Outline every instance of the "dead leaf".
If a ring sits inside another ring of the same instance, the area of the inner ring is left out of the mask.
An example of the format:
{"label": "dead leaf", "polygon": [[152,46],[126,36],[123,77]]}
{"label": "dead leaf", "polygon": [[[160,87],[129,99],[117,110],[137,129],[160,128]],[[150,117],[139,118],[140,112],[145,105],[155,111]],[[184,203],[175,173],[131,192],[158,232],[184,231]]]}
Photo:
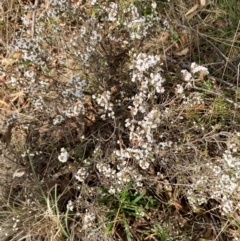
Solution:
{"label": "dead leaf", "polygon": [[170,35],[169,31],[165,31],[165,33],[164,31],[160,37],[160,41],[164,43],[165,42],[167,41]]}
{"label": "dead leaf", "polygon": [[148,171],[149,174],[154,174],[155,172],[154,165],[151,163],[149,168]]}
{"label": "dead leaf", "polygon": [[202,8],[206,6],[206,0],[202,0],[198,1],[200,2],[201,9]]}
{"label": "dead leaf", "polygon": [[197,12],[198,7],[199,9],[199,4],[196,4],[189,10],[188,11],[185,15],[185,17],[188,17],[188,19],[191,19]]}
{"label": "dead leaf", "polygon": [[182,217],[182,215],[176,210],[174,213],[174,215],[177,221],[181,223],[183,226],[187,226],[188,223],[186,219]]}
{"label": "dead leaf", "polygon": [[189,48],[187,47],[185,48],[179,52],[177,52],[173,53],[177,56],[184,56],[188,54],[189,52]]}
{"label": "dead leaf", "polygon": [[164,188],[167,194],[170,199],[172,198],[172,193],[173,189],[171,185],[167,179],[165,179],[164,182],[165,183]]}
{"label": "dead leaf", "polygon": [[96,121],[96,117],[95,110],[92,103],[92,97],[90,95],[86,95],[84,99],[84,105],[85,107],[82,113],[85,118],[85,123],[87,126],[91,126]]}
{"label": "dead leaf", "polygon": [[1,137],[1,140],[4,144],[5,142],[7,147],[9,144],[10,144],[12,135],[12,130],[14,126],[15,125],[11,124],[7,127],[7,131],[6,129],[5,133],[3,133]]}
{"label": "dead leaf", "polygon": [[12,55],[12,58],[15,59],[22,59],[23,52],[20,50],[19,51],[15,51]]}
{"label": "dead leaf", "polygon": [[180,211],[185,214],[189,212],[189,210],[187,206],[184,207],[181,203],[181,202],[176,199],[176,200],[173,201],[173,204],[175,208],[179,211]]}
{"label": "dead leaf", "polygon": [[111,87],[111,94],[112,94],[116,93],[117,89],[117,88],[118,87],[115,86]]}
{"label": "dead leaf", "polygon": [[160,183],[158,183],[156,187],[156,194],[158,195],[162,193],[163,189],[163,185]]}
{"label": "dead leaf", "polygon": [[9,107],[9,103],[8,105],[4,100],[0,100],[0,108],[2,104],[3,105],[6,107]]}
{"label": "dead leaf", "polygon": [[27,19],[29,20],[33,19],[32,18],[33,13],[32,12],[28,12],[26,16]]}
{"label": "dead leaf", "polygon": [[13,175],[13,178],[18,177],[22,177],[25,173],[25,171],[20,169],[18,169],[18,171],[17,169]]}
{"label": "dead leaf", "polygon": [[180,41],[182,46],[185,46],[186,45],[188,41],[187,40],[187,36],[185,35],[180,35]]}
{"label": "dead leaf", "polygon": [[8,67],[8,66],[12,66],[14,64],[15,60],[11,58],[3,58],[5,59],[1,59],[3,60],[1,61],[3,66]]}

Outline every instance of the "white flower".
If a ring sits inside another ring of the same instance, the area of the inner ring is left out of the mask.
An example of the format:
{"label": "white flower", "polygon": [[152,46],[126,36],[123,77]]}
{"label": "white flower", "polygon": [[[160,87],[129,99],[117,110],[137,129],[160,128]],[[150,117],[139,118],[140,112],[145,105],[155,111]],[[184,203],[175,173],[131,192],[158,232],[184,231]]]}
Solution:
{"label": "white flower", "polygon": [[140,160],[139,163],[140,167],[145,170],[149,168],[150,164],[150,163],[145,160]]}
{"label": "white flower", "polygon": [[228,214],[232,212],[233,210],[233,202],[230,200],[228,200],[222,204],[222,209],[224,214]]}
{"label": "white flower", "polygon": [[53,125],[57,125],[62,123],[64,121],[64,117],[60,115],[59,115],[55,116],[55,118],[53,120]]}
{"label": "white flower", "polygon": [[190,73],[186,70],[181,70],[181,72],[183,75],[184,80],[188,82],[189,81],[193,78],[192,77],[191,73]]}
{"label": "white flower", "polygon": [[24,25],[28,27],[30,25],[31,25],[32,22],[30,20],[25,14],[22,18],[21,16],[21,19]]}
{"label": "white flower", "polygon": [[58,159],[59,161],[64,163],[67,162],[68,158],[69,158],[69,154],[68,153],[65,149],[66,148],[61,148],[61,153],[58,157]]}
{"label": "white flower", "polygon": [[74,203],[70,200],[69,200],[66,207],[67,207],[68,210],[73,211],[74,207]]}
{"label": "white flower", "polygon": [[94,213],[86,213],[83,219],[83,229],[86,229],[91,227],[92,225],[93,227],[93,222],[95,221],[96,217]]}
{"label": "white flower", "polygon": [[178,94],[182,94],[184,90],[182,86],[183,85],[180,85],[178,84],[175,90],[175,93]]}
{"label": "white flower", "polygon": [[108,18],[109,21],[116,21],[116,17],[118,12],[117,11],[117,7],[118,7],[116,3],[112,2],[110,4],[110,8],[108,10],[109,13]]}
{"label": "white flower", "polygon": [[90,3],[91,1],[91,5],[95,5],[97,2],[97,0],[91,0]]}
{"label": "white flower", "polygon": [[116,193],[116,189],[112,186],[111,186],[108,191],[110,194],[114,195]]}
{"label": "white flower", "polygon": [[87,169],[83,167],[78,170],[76,175],[75,176],[76,179],[81,182],[84,182],[85,179],[88,173],[87,174]]}
{"label": "white flower", "polygon": [[201,72],[205,75],[208,75],[209,73],[208,69],[206,67],[198,65],[194,62],[191,64],[191,73],[195,74],[196,73]]}
{"label": "white flower", "polygon": [[222,169],[218,166],[214,165],[216,166],[213,166],[212,171],[213,169],[213,174],[215,175],[219,175],[221,173]]}
{"label": "white flower", "polygon": [[25,73],[24,71],[24,76],[31,79],[34,78],[35,73],[33,72],[35,71],[26,71]]}
{"label": "white flower", "polygon": [[153,9],[156,9],[157,5],[156,2],[153,2],[151,5]]}

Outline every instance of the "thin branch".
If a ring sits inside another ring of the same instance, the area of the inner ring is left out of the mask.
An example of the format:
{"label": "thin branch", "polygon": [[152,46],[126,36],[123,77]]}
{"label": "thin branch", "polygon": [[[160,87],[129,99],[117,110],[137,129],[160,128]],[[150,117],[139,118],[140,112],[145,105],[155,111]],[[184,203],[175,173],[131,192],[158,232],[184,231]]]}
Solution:
{"label": "thin branch", "polygon": [[[225,64],[224,70],[222,75],[222,79],[224,75],[229,61],[229,57],[230,57],[232,52],[233,46],[235,42],[236,38],[238,34],[238,30],[240,26],[240,20],[239,20],[237,28],[235,32],[235,33],[231,46],[228,56],[228,57]],[[234,67],[236,66],[232,65],[230,66],[234,66]]]}
{"label": "thin branch", "polygon": [[32,34],[32,38],[34,38],[35,32],[35,27],[36,15],[36,11],[38,4],[39,0],[35,0],[35,3],[33,8],[32,21],[32,32],[31,30]]}

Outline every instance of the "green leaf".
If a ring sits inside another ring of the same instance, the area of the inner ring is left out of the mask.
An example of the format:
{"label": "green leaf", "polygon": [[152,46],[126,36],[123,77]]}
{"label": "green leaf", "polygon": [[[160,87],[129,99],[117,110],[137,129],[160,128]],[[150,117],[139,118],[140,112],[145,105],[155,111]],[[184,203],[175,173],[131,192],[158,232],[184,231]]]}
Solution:
{"label": "green leaf", "polygon": [[115,222],[109,222],[105,231],[107,234],[111,233],[113,229],[114,223]]}
{"label": "green leaf", "polygon": [[123,224],[124,222],[124,227],[126,234],[127,239],[128,241],[132,241],[131,236],[131,232],[130,232],[128,223],[127,223],[125,215],[123,215],[124,217]]}
{"label": "green leaf", "polygon": [[135,198],[135,199],[130,203],[135,204],[142,199],[145,195],[145,193],[144,193],[140,195]]}

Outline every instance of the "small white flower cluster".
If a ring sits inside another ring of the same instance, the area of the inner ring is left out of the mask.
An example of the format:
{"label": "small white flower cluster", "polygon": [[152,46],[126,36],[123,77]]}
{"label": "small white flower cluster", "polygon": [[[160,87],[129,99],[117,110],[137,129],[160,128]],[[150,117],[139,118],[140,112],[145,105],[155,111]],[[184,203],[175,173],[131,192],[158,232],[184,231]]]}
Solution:
{"label": "small white flower cluster", "polygon": [[112,22],[116,21],[118,16],[118,5],[116,3],[112,2],[110,2],[109,6],[105,7],[104,5],[103,8],[108,14],[108,16],[106,20]]}
{"label": "small white flower cluster", "polygon": [[21,18],[23,25],[27,26],[25,27],[30,27],[32,23],[31,18],[29,18],[25,13],[25,16],[24,14],[22,18],[21,16]]}
{"label": "small white flower cluster", "polygon": [[97,163],[96,168],[97,166],[98,171],[101,173],[106,177],[108,177],[115,178],[116,170],[112,169],[109,164],[103,163]]}
{"label": "small white flower cluster", "polygon": [[16,78],[13,76],[11,76],[9,80],[7,81],[7,85],[8,84],[13,88],[17,87],[18,86],[18,82],[17,78]]}
{"label": "small white flower cluster", "polygon": [[75,175],[75,178],[80,182],[84,182],[84,181],[86,178],[88,174],[88,168],[86,167],[81,167],[81,169],[80,167]]}
{"label": "small white flower cluster", "polygon": [[64,163],[67,162],[68,158],[69,158],[69,154],[65,148],[61,148],[61,152],[59,156],[58,155],[58,159],[59,161]]}
{"label": "small white flower cluster", "polygon": [[159,21],[160,19],[153,5],[152,10],[154,14],[149,14],[145,16],[141,14],[140,14],[138,9],[134,4],[130,4],[127,8],[123,9],[124,16],[123,21],[118,20],[118,25],[122,24],[129,31],[131,40],[138,40],[147,35],[149,29],[153,26],[154,22]]}
{"label": "small white flower cluster", "polygon": [[115,118],[115,114],[113,110],[113,103],[109,100],[111,100],[111,95],[110,91],[105,91],[101,94],[96,95],[98,96],[93,95],[92,98],[104,109],[103,111],[103,115],[102,113],[101,117],[104,121],[106,118],[107,117],[109,117],[113,119]]}
{"label": "small white flower cluster", "polygon": [[203,204],[207,203],[208,199],[206,196],[205,192],[205,188],[208,184],[209,180],[204,176],[202,176],[197,180],[194,179],[194,183],[192,184],[192,188],[189,188],[187,191],[187,198],[190,205],[193,210],[197,210],[198,207]]}
{"label": "small white flower cluster", "polygon": [[[129,106],[132,117],[125,120],[125,125],[129,130],[129,139],[132,146],[127,148],[118,150],[114,152],[118,159],[122,160],[131,159],[135,160],[141,168],[145,170],[149,168],[151,162],[154,162],[155,145],[157,145],[156,128],[161,124],[161,114],[157,106],[153,106],[150,110],[148,100],[153,100],[157,98],[157,94],[160,94],[164,92],[164,88],[162,86],[165,80],[161,75],[161,69],[157,65],[161,59],[157,56],[144,54],[143,52],[137,55],[132,55],[135,57],[130,68],[133,70],[132,77],[132,82],[138,84],[138,92],[132,99],[132,106]],[[141,117],[143,113],[145,115]]]}
{"label": "small white flower cluster", "polygon": [[91,1],[91,5],[95,5],[97,2],[97,0],[91,0],[90,3]]}
{"label": "small white flower cluster", "polygon": [[[142,169],[148,169],[149,165],[150,167],[150,162],[152,162],[154,161],[153,154],[152,155],[153,151],[151,144],[151,142],[147,142],[146,138],[147,139],[148,137],[151,141],[153,140],[150,136],[150,135],[146,137],[142,137],[134,136],[135,132],[131,132],[131,134],[133,137],[131,139],[133,145],[135,145],[135,147],[133,148],[128,148],[117,150],[116,149],[114,153],[117,157],[118,158],[124,160],[132,158],[134,160],[136,160],[139,165]],[[140,149],[136,146],[141,146],[141,149]]]}
{"label": "small white flower cluster", "polygon": [[85,80],[80,80],[80,78],[76,76],[72,77],[71,77],[67,85],[68,86],[70,86],[70,88],[65,88],[67,89],[63,91],[62,94],[64,98],[73,97],[78,98],[82,98],[84,97],[83,90],[86,85],[87,85]]}
{"label": "small white flower cluster", "polygon": [[14,222],[13,227],[13,231],[16,231],[20,228],[17,227],[20,222],[19,216],[16,217],[18,218],[13,217],[12,219]]}
{"label": "small white flower cluster", "polygon": [[54,117],[56,118],[53,119],[53,125],[58,125],[64,122],[65,119],[64,118],[62,115],[58,115]]}
{"label": "small white flower cluster", "polygon": [[37,97],[32,97],[32,104],[35,108],[33,109],[38,110],[43,110],[44,108],[44,101],[42,96],[35,96]]}
{"label": "small white flower cluster", "polygon": [[137,171],[133,169],[133,167],[126,166],[127,163],[125,162],[121,163],[123,164],[117,166],[118,172],[116,174],[116,180],[118,185],[123,187],[124,185],[129,183],[134,180],[134,184],[136,184],[138,186],[142,186],[142,182],[141,184],[142,179],[142,175],[140,175]]}
{"label": "small white flower cluster", "polygon": [[67,117],[70,118],[79,116],[84,110],[84,106],[82,102],[80,101],[79,101],[73,105],[69,106],[65,111],[64,109],[62,113]]}
{"label": "small white flower cluster", "polygon": [[219,206],[221,209],[223,215],[227,215],[233,211],[237,204],[239,209],[240,207],[239,196],[235,194],[240,192],[240,188],[238,184],[240,179],[240,158],[232,156],[234,154],[227,149],[223,155],[223,158],[218,160],[218,164],[208,163],[204,168],[204,173],[200,169],[198,170],[201,174],[201,177],[199,179],[193,180],[192,188],[188,189],[187,196],[189,203],[193,209],[196,209],[199,205],[206,204],[209,199],[217,200],[220,204]]}
{"label": "small white flower cluster", "polygon": [[204,101],[200,93],[196,92],[192,92],[194,93],[190,93],[190,95],[186,97],[185,95],[183,98],[183,102],[182,104],[189,108],[190,106],[190,108],[195,107],[199,105],[204,105]]}
{"label": "small white flower cluster", "polygon": [[[131,81],[136,83],[140,85],[139,92],[140,93],[135,96],[136,99],[138,97],[143,102],[144,98],[147,98],[154,97],[155,93],[164,93],[165,89],[161,86],[165,81],[161,74],[162,70],[161,68],[157,67],[157,63],[158,65],[160,60],[159,56],[149,55],[148,55],[144,53],[141,53],[137,55],[135,54],[133,55],[134,59],[132,60],[132,64],[129,68],[133,70]],[[142,103],[138,103],[139,106]],[[154,68],[154,71],[151,70]],[[138,100],[135,101],[138,102]]]}
{"label": "small white flower cluster", "polygon": [[137,7],[132,4],[129,5],[131,6],[129,6],[124,9],[123,8],[123,13],[122,20],[120,17],[116,24],[120,25],[120,24],[124,25],[126,29],[127,28],[130,34],[130,38],[133,40],[137,39],[141,39],[142,36],[146,35],[146,30],[144,29],[145,25],[145,18],[140,16]]}
{"label": "small white flower cluster", "polygon": [[168,148],[172,148],[173,144],[173,142],[171,141],[166,141],[164,142],[159,142],[158,146],[162,149],[164,150],[164,149]]}
{"label": "small white flower cluster", "polygon": [[86,213],[83,218],[83,229],[87,229],[92,227],[94,222],[96,219],[96,217],[94,213],[89,213],[87,209],[86,212]]}
{"label": "small white flower cluster", "polygon": [[175,90],[175,94],[182,94],[184,91],[184,89],[182,85],[178,84],[177,83]]}
{"label": "small white flower cluster", "polygon": [[32,152],[28,149],[23,153],[22,152],[21,157],[25,157],[29,156],[32,157],[37,156],[43,153],[41,152],[43,151],[38,151]]}
{"label": "small white flower cluster", "polygon": [[[96,50],[99,43],[102,39],[102,36],[100,32],[102,28],[101,23],[97,22],[95,18],[91,18],[89,19],[88,19],[84,26],[76,30],[77,31],[73,33],[73,36],[70,42],[71,45],[73,49],[72,54],[81,61],[81,64],[83,64],[87,67],[91,67],[91,61],[96,54]],[[85,22],[84,18],[79,17],[79,21],[81,19]],[[85,46],[84,48],[80,47],[80,49],[79,46]],[[92,27],[95,26],[94,28]]]}
{"label": "small white flower cluster", "polygon": [[67,0],[50,0],[49,3],[50,6],[46,14],[50,17],[56,18],[57,17],[61,16],[65,16],[66,14],[67,9],[68,11],[72,10],[70,8],[69,1]]}
{"label": "small white flower cluster", "polygon": [[228,138],[227,143],[227,147],[229,151],[229,152],[233,153],[237,153],[240,147],[240,140],[239,142],[240,133],[238,132],[235,133],[231,136]]}
{"label": "small white flower cluster", "polygon": [[125,167],[127,166],[119,168],[118,166],[118,171],[116,174],[115,183],[112,185],[110,187],[108,191],[110,194],[114,194],[119,193],[124,189],[125,185],[130,183],[130,182],[134,181],[134,185],[138,186],[136,187],[141,187],[142,185],[142,177],[137,171],[130,167]]}
{"label": "small white flower cluster", "polygon": [[191,72],[190,74],[187,70],[183,69],[185,70],[181,70],[181,72],[183,76],[184,81],[188,82],[192,80],[192,77]]}
{"label": "small white flower cluster", "polygon": [[[155,66],[159,63],[160,59],[158,56],[150,55],[148,55],[144,53],[141,53],[137,55],[135,54],[133,55],[134,59],[132,60],[132,64],[129,68],[133,70],[131,81],[136,83],[140,85],[139,89],[139,93],[137,94],[132,98],[134,107],[130,107],[133,115],[136,115],[138,111],[142,112],[143,113],[146,111],[144,105],[145,102],[147,105],[147,99],[152,98],[150,97],[156,98],[155,93],[164,93],[164,89],[162,86],[165,80],[161,75],[161,68]],[[150,70],[154,68],[154,72]],[[147,78],[147,73],[149,75]],[[149,73],[149,71],[151,71],[150,74]]]}
{"label": "small white flower cluster", "polygon": [[197,64],[194,62],[191,64],[191,72],[193,75],[197,73],[202,73],[204,76],[209,74],[209,72],[207,68],[203,66],[201,66]]}
{"label": "small white flower cluster", "polygon": [[28,70],[24,72],[24,76],[27,78],[31,80],[31,82],[35,82],[35,77],[34,79],[35,73],[36,72],[29,70]]}
{"label": "small white flower cluster", "polygon": [[55,7],[58,6],[64,6],[65,7],[67,5],[68,1],[66,0],[50,0],[49,3],[51,5]]}
{"label": "small white flower cluster", "polygon": [[142,186],[141,179],[142,181],[142,176],[135,170],[131,167],[127,166],[127,162],[125,161],[121,161],[121,164],[117,165],[117,172],[115,168],[111,168],[109,164],[103,163],[98,163],[96,167],[97,167],[98,171],[105,177],[110,178],[111,182],[109,182],[114,184],[109,187],[109,193],[113,194],[121,192],[124,189],[125,185],[129,183],[134,180],[134,182],[138,187]]}
{"label": "small white flower cluster", "polygon": [[73,211],[74,207],[74,202],[73,204],[72,200],[69,200],[66,206],[67,210]]}
{"label": "small white flower cluster", "polygon": [[[145,53],[139,53],[138,55],[134,54],[133,56],[132,65],[131,64],[130,69],[137,69],[139,73],[141,73],[148,70],[149,68],[153,67],[160,61],[160,57],[159,56],[149,55]],[[135,78],[132,78],[132,81],[135,82]],[[143,75],[141,75],[140,77],[141,79]]]}
{"label": "small white flower cluster", "polygon": [[45,59],[50,59],[48,58],[50,57],[47,58],[47,53],[41,45],[44,41],[43,38],[42,38],[38,36],[33,39],[27,38],[17,38],[11,43],[9,47],[12,52],[16,52],[21,51],[22,53],[22,58],[23,60],[39,66],[43,66],[45,62]]}
{"label": "small white flower cluster", "polygon": [[185,88],[192,88],[193,83],[199,80],[202,80],[205,76],[209,75],[209,72],[207,68],[203,66],[199,65],[198,65],[194,62],[193,61],[190,68],[191,68],[190,72],[187,70],[183,70],[181,71],[184,81],[188,82],[187,83],[185,86]]}
{"label": "small white flower cluster", "polygon": [[8,126],[14,123],[18,120],[19,116],[19,114],[18,113],[14,113],[7,116],[7,117],[2,124],[4,126]]}
{"label": "small white flower cluster", "polygon": [[240,158],[235,157],[233,156],[231,151],[227,150],[223,155],[223,159],[225,160],[225,164],[226,168],[240,168]]}
{"label": "small white flower cluster", "polygon": [[224,214],[228,214],[233,212],[234,208],[233,201],[231,200],[224,200],[221,207]]}

